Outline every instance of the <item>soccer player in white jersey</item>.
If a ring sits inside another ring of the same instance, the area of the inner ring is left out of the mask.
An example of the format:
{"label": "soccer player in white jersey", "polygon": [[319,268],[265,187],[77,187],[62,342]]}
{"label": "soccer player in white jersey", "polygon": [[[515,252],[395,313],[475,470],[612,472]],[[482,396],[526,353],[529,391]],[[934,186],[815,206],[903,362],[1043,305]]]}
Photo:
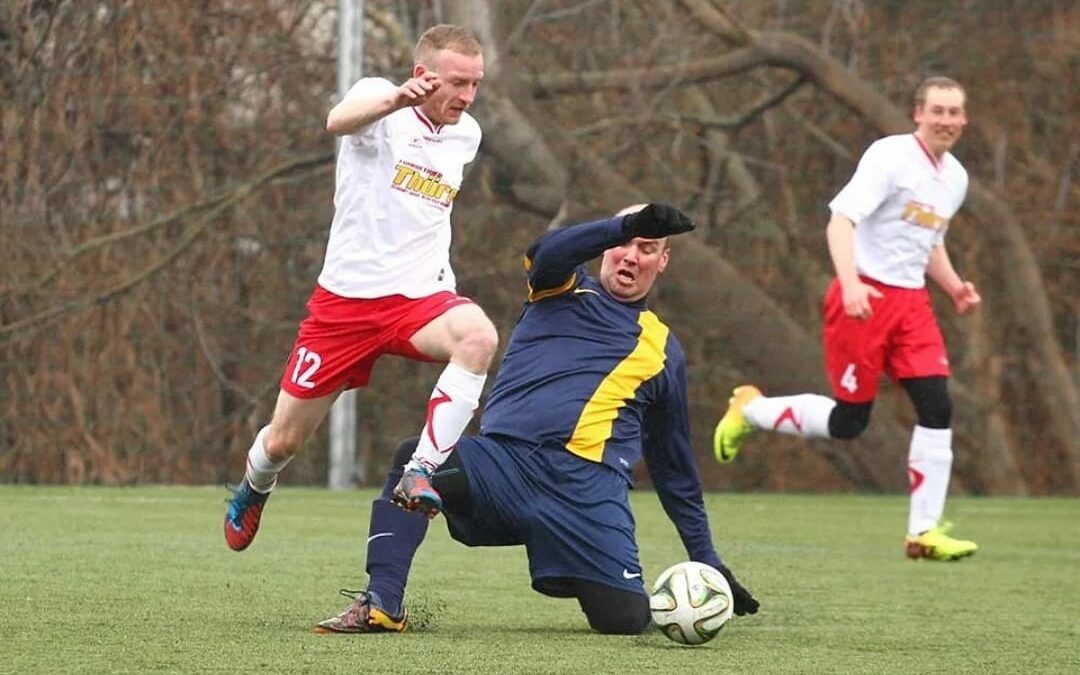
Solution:
{"label": "soccer player in white jersey", "polygon": [[916,91],[914,110],[915,133],[882,137],[867,149],[851,179],[829,204],[832,214],[827,227],[828,245],[836,275],[825,296],[823,339],[827,370],[834,398],[813,394],[766,397],[753,385],[738,386],[714,434],[715,457],[722,462],[733,460],[743,441],[756,428],[810,437],[855,438],[867,427],[882,371],[901,383],[913,402],[918,418],[910,443],[908,468],[911,492],[905,554],[912,559],[953,560],[974,554],[977,544],[947,536],[949,525],[942,520],[953,456],[950,425],[951,403],[946,386],[950,370],[942,336],[933,313],[925,280],[927,275],[949,295],[957,312],[965,315],[981,302],[974,285],[958,276],[945,249],[947,225],[964,201],[969,177],[959,161],[949,152],[967,124],[964,89],[952,78],[934,77],[923,81]]}
{"label": "soccer player in white jersey", "polygon": [[480,43],[462,27],[441,24],[426,31],[417,42],[412,77],[398,86],[382,78],[361,79],[329,113],[325,128],[342,139],[336,169],[335,210],[324,263],[281,380],[279,397],[270,423],[259,431],[248,454],[246,473],[229,504],[224,523],[225,540],[233,550],[244,550],[256,535],[263,508],[280,472],[321,423],[340,391],[367,385],[374,361],[385,353],[420,360],[448,362],[432,391],[419,443],[395,493],[400,506],[436,515],[442,500],[430,484],[430,476],[456,444],[475,411],[498,340],[495,327],[478,306],[456,293],[454,274],[450,266],[451,209],[460,188],[465,165],[474,159],[482,137],[478,123],[467,113],[485,71]]}

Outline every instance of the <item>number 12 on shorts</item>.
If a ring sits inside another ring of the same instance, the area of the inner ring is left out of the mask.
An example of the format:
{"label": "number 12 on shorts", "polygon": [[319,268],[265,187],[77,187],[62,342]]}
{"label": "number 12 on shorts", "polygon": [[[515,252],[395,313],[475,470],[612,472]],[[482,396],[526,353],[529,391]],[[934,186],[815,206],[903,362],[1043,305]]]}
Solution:
{"label": "number 12 on shorts", "polygon": [[840,385],[850,393],[854,394],[858,388],[858,382],[855,373],[855,363],[853,362],[848,364],[840,379]]}
{"label": "number 12 on shorts", "polygon": [[292,382],[298,386],[310,389],[314,388],[317,384],[312,379],[315,374],[321,365],[321,358],[319,354],[309,350],[305,347],[300,347],[297,351],[296,362],[291,377]]}

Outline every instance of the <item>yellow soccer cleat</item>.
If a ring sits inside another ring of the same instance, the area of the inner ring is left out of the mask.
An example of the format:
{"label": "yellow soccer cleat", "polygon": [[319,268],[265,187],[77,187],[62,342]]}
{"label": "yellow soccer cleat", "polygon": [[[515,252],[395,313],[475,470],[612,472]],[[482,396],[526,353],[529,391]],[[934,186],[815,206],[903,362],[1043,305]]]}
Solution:
{"label": "yellow soccer cleat", "polygon": [[916,536],[906,536],[905,541],[905,553],[908,558],[915,560],[955,561],[972,555],[977,551],[978,545],[972,541],[956,539],[947,535],[953,524],[944,521],[938,526],[930,529]]}
{"label": "yellow soccer cleat", "polygon": [[752,385],[742,385],[734,389],[733,395],[729,400],[729,407],[716,426],[714,433],[714,454],[717,460],[722,463],[731,462],[736,457],[743,442],[752,432],[753,428],[746,420],[743,414],[743,408],[751,401],[762,396],[762,392],[756,387]]}
{"label": "yellow soccer cleat", "polygon": [[401,607],[401,618],[395,618],[378,606],[378,597],[366,591],[349,591],[344,589],[339,592],[352,600],[349,606],[341,613],[318,623],[314,629],[316,633],[324,634],[333,633],[369,633],[404,632],[408,625],[408,612]]}

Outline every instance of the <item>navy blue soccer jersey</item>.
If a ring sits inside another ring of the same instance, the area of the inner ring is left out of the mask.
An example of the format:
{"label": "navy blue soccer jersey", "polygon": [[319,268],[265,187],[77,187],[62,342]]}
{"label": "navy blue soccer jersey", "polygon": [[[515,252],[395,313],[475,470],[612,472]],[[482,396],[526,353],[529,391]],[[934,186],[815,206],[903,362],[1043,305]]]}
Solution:
{"label": "navy blue soccer jersey", "polygon": [[481,434],[510,437],[531,445],[559,446],[586,460],[611,466],[631,484],[633,468],[643,457],[664,508],[676,526],[692,559],[715,565],[721,563],[711,541],[696,462],[689,439],[686,368],[684,350],[670,329],[641,301],[626,303],[615,300],[587,270],[584,263],[625,242],[621,216],[549,232],[532,245],[525,256],[530,295],[515,327],[481,418]]}

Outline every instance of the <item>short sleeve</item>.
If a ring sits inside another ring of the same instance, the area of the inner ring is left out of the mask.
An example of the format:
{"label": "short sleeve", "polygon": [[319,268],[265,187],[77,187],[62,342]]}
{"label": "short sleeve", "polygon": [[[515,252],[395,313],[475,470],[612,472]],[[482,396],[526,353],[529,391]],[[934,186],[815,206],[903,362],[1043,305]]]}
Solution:
{"label": "short sleeve", "polygon": [[852,177],[829,204],[831,212],[842,214],[857,224],[877,209],[888,196],[893,186],[893,171],[898,161],[889,150],[889,146],[882,139],[872,144],[862,156]]}
{"label": "short sleeve", "polygon": [[[363,78],[358,81],[346,92],[344,100],[356,100],[371,99],[388,96],[394,92],[397,86],[385,78]],[[385,119],[385,117],[347,136],[351,143],[360,145],[370,142],[374,136],[379,126]]]}

